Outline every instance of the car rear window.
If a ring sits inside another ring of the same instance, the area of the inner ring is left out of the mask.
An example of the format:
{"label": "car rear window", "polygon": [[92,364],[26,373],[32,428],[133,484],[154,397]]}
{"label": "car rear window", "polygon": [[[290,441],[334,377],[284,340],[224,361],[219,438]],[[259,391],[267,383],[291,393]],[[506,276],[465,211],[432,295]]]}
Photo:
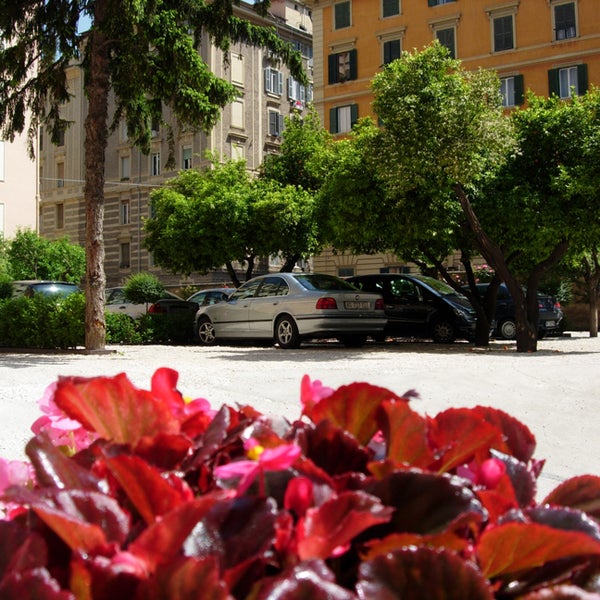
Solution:
{"label": "car rear window", "polygon": [[333,276],[317,274],[305,275],[300,275],[296,276],[296,280],[304,287],[309,290],[326,291],[356,291],[356,288],[347,282],[343,280]]}

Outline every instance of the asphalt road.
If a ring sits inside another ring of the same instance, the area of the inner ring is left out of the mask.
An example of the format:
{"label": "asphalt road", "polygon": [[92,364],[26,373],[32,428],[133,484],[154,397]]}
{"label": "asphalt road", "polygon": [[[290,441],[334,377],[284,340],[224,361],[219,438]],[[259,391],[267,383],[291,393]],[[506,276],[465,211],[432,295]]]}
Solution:
{"label": "asphalt road", "polygon": [[107,353],[90,355],[79,353],[0,353],[0,456],[12,459],[24,459],[23,448],[30,435],[29,425],[40,415],[36,402],[47,385],[61,375],[99,376],[125,372],[136,386],[149,389],[151,374],[161,365],[173,368],[180,372],[179,388],[186,396],[207,398],[215,408],[223,404],[250,404],[264,413],[281,415],[293,419],[300,414],[299,389],[304,373],[333,388],[355,381],[364,381],[387,388],[399,394],[415,388],[421,397],[412,401],[412,406],[422,414],[434,415],[449,407],[484,405],[500,408],[524,422],[537,438],[536,458],[547,460],[538,485],[540,498],[566,478],[587,473],[600,475],[600,338],[590,338],[580,332],[567,337],[539,341],[538,353],[528,354],[516,353],[514,343],[493,342],[486,351],[461,342],[446,347],[425,342],[401,342],[368,345],[360,349],[349,349],[332,342],[306,345],[297,350],[284,350],[269,346],[143,346],[109,347]]}

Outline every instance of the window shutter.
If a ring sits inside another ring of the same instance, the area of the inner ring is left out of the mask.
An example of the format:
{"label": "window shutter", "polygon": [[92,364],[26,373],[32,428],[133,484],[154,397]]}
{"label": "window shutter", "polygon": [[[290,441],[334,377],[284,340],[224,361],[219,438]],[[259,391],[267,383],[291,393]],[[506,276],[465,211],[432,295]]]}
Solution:
{"label": "window shutter", "polygon": [[428,5],[429,7],[436,6],[438,0],[428,0]]}
{"label": "window shutter", "polygon": [[328,56],[328,83],[330,84],[337,83],[338,79],[337,68],[337,54],[332,54]]}
{"label": "window shutter", "polygon": [[288,78],[288,90],[287,95],[288,93],[288,99],[293,100],[295,100],[294,89],[294,81],[292,77]]}
{"label": "window shutter", "polygon": [[280,95],[283,93],[283,73],[280,71],[276,71],[277,83],[277,89],[276,93]]}
{"label": "window shutter", "polygon": [[331,110],[330,108],[330,132],[333,133],[337,133],[338,131],[338,112],[336,108],[332,108]]}
{"label": "window shutter", "polygon": [[514,101],[515,105],[522,105],[524,102],[524,75],[514,75]]}
{"label": "window shutter", "polygon": [[549,95],[555,95],[560,96],[559,69],[550,69],[548,72],[549,91]]}
{"label": "window shutter", "polygon": [[276,113],[277,117],[277,133],[276,135],[280,136],[284,128],[284,118],[282,114]]}
{"label": "window shutter", "polygon": [[269,134],[272,135],[278,135],[276,134],[277,124],[277,113],[273,111],[269,111]]}
{"label": "window shutter", "polygon": [[349,51],[350,68],[350,72],[349,79],[354,80],[358,78],[357,69],[357,49],[353,49]]}
{"label": "window shutter", "polygon": [[351,112],[351,125],[354,126],[354,125],[358,120],[358,104],[354,104],[350,106]]}
{"label": "window shutter", "polygon": [[267,92],[271,92],[271,83],[270,68],[266,67],[264,70],[265,87],[265,91]]}
{"label": "window shutter", "polygon": [[384,52],[384,64],[387,64],[400,57],[400,40],[392,40],[385,43],[383,48]]}
{"label": "window shutter", "polygon": [[577,66],[578,88],[578,95],[583,95],[587,92],[589,84],[588,77],[588,73],[587,64],[581,64]]}

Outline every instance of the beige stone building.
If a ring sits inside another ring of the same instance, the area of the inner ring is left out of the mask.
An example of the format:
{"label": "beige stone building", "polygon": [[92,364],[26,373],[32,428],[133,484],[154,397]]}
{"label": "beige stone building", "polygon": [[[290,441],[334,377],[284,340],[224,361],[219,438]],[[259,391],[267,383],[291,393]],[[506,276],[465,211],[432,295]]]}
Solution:
{"label": "beige stone building", "polygon": [[35,161],[30,159],[27,152],[27,139],[25,134],[17,137],[11,142],[0,139],[0,234],[6,239],[11,239],[19,229],[26,229],[37,230],[37,189],[36,166]]}
{"label": "beige stone building", "polygon": [[[165,131],[158,127],[153,132],[151,152],[146,156],[130,144],[125,127],[121,127],[111,135],[106,153],[105,188],[105,217],[104,228],[107,286],[118,286],[131,274],[142,271],[154,273],[167,285],[207,284],[228,279],[225,272],[201,276],[197,274],[185,279],[165,272],[153,264],[152,257],[143,247],[143,221],[149,215],[148,200],[149,193],[181,170],[205,166],[207,150],[227,158],[245,158],[249,170],[257,170],[267,153],[278,151],[285,117],[293,111],[303,111],[312,98],[312,86],[302,86],[290,76],[286,66],[271,57],[267,51],[241,44],[232,45],[227,57],[206,42],[199,51],[214,73],[234,84],[239,89],[239,98],[223,109],[221,120],[209,134],[192,133],[183,129],[175,131],[175,168],[167,170],[168,142]],[[67,74],[72,99],[64,108],[64,117],[73,123],[57,146],[49,142],[49,135],[40,134],[39,170],[40,192],[40,231],[45,237],[55,238],[67,235],[73,241],[83,245],[85,240],[84,169],[83,153],[84,133],[83,125],[87,107],[83,92],[83,72],[74,66]],[[310,10],[302,3],[288,0],[273,0],[270,17],[265,20],[259,18],[249,4],[242,3],[238,14],[252,21],[274,26],[281,37],[292,42],[302,53],[309,78],[312,72],[312,31]]]}

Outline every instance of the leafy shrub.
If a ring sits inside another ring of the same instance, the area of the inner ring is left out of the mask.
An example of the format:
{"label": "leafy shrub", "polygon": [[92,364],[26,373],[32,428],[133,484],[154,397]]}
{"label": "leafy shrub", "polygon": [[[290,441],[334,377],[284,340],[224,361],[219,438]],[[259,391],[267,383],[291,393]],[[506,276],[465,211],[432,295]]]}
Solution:
{"label": "leafy shrub", "polygon": [[13,291],[12,278],[5,274],[0,274],[0,299],[8,299],[12,297]]}
{"label": "leafy shrub", "polygon": [[106,331],[106,342],[112,344],[139,344],[143,342],[143,337],[137,322],[126,314],[116,313],[106,311],[105,315]]}
{"label": "leafy shrub", "polygon": [[164,287],[157,277],[148,273],[138,273],[130,276],[125,283],[124,288],[125,298],[131,302],[138,304],[146,304],[155,302],[162,297],[165,291]]}
{"label": "leafy shrub", "polygon": [[83,598],[87,600],[201,598],[255,600],[433,598],[477,600],[496,598],[544,599],[597,598],[600,591],[600,476],[579,476],[560,484],[540,505],[535,502],[536,482],[544,462],[534,460],[535,438],[527,427],[501,410],[483,407],[446,410],[433,417],[423,417],[410,408],[411,391],[400,397],[388,390],[360,382],[332,390],[304,377],[301,388],[302,416],[292,423],[262,415],[250,406],[212,410],[205,400],[186,401],[177,389],[177,372],[159,368],[148,391],[136,389],[123,374],[110,378],[62,378],[48,389],[41,403],[45,414],[32,426],[36,435],[25,447],[31,464],[3,463],[4,499],[7,518],[0,522],[4,560],[0,561],[0,596],[5,600],[34,597],[38,600]]}
{"label": "leafy shrub", "polygon": [[83,294],[78,293],[62,298],[51,297],[40,294],[36,294],[31,297],[22,296],[0,301],[0,345],[6,347],[31,348],[58,348],[65,349],[83,345],[85,336],[84,322],[85,316],[85,300]]}

